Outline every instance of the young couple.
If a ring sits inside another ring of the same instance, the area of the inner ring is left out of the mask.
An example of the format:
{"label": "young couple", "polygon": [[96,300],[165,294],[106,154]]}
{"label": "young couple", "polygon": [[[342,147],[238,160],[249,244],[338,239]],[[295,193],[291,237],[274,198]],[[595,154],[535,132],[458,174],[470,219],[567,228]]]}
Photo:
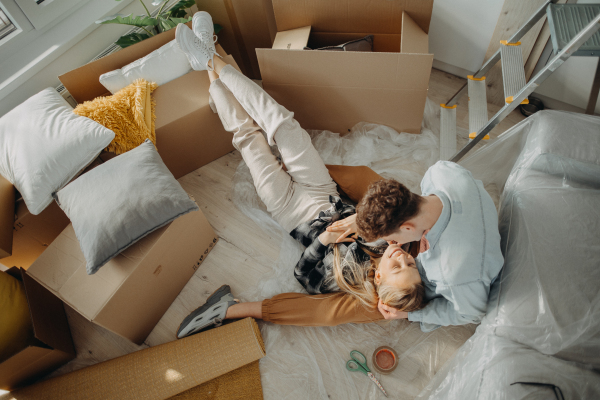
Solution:
{"label": "young couple", "polygon": [[[329,326],[347,323],[363,323],[386,319],[403,318],[420,323],[422,331],[430,331],[440,326],[478,323],[485,314],[489,289],[503,265],[495,206],[480,181],[475,180],[468,171],[452,162],[438,162],[427,171],[421,184],[422,196],[412,193],[403,185],[393,180],[383,180],[372,184],[356,208],[339,200],[336,186],[307,134],[293,117],[292,113],[276,102],[256,84],[215,56],[213,24],[209,14],[200,11],[193,16],[192,30],[182,23],[176,29],[176,40],[195,70],[207,70],[211,81],[209,92],[225,129],[233,133],[233,145],[242,155],[249,168],[258,194],[275,220],[306,248],[294,270],[295,276],[309,294],[286,293],[258,302],[238,303],[233,297],[227,285],[221,287],[207,299],[206,303],[186,317],[178,329],[177,337],[181,338],[220,325],[224,319],[252,317],[278,324],[309,326]],[[400,246],[421,240],[420,253],[415,260]],[[287,172],[271,152],[269,145],[277,145]]]}

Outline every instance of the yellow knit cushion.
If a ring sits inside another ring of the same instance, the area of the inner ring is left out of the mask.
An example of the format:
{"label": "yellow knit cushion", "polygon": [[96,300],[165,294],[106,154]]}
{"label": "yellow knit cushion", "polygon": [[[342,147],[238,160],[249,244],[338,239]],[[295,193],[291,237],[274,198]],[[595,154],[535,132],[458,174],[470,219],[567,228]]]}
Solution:
{"label": "yellow knit cushion", "polygon": [[74,113],[92,119],[115,133],[115,137],[106,150],[117,154],[121,154],[133,149],[149,138],[156,146],[155,127],[155,103],[150,94],[159,86],[155,83],[139,79],[111,96],[97,98],[79,105],[74,109]]}
{"label": "yellow knit cushion", "polygon": [[9,358],[29,345],[34,337],[32,324],[24,288],[22,283],[13,277],[0,270],[0,362]]}

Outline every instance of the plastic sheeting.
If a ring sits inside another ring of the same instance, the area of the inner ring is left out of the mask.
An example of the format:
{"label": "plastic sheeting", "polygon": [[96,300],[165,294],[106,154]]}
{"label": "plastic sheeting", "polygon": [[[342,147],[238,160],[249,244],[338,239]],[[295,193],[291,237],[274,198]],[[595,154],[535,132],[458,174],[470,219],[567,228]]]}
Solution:
{"label": "plastic sheeting", "polygon": [[559,392],[567,399],[596,399],[600,397],[600,249],[600,118],[562,112],[541,112],[520,123],[499,137],[496,142],[473,154],[462,162],[476,177],[503,190],[500,202],[499,225],[505,262],[500,278],[492,287],[486,316],[476,333],[432,381],[418,398],[443,399],[506,399],[561,398]]}
{"label": "plastic sheeting", "polygon": [[[359,350],[368,357],[368,364],[372,366],[371,357],[374,350],[383,345],[392,346],[399,355],[399,365],[391,375],[375,374],[392,399],[412,399],[421,391],[438,370],[474,332],[474,326],[446,327],[427,334],[421,332],[419,325],[403,321],[384,322],[368,324],[349,324],[341,326],[316,328],[285,326],[263,323],[261,328],[267,352],[260,365],[264,396],[269,399],[372,399],[384,397],[378,388],[363,374],[347,372],[345,365],[351,350]],[[421,135],[401,133],[380,125],[362,124],[355,126],[351,133],[343,137],[328,131],[310,132],[315,146],[326,164],[367,165],[384,177],[394,178],[405,183],[412,190],[420,194],[419,185],[425,171],[439,159],[439,115],[435,115],[437,107],[428,101]],[[280,250],[279,259],[271,266],[271,271],[262,277],[258,286],[249,289],[238,296],[246,301],[261,300],[283,292],[303,292],[302,288],[293,276],[293,269],[303,250],[301,245],[290,237],[269,215],[257,195],[247,166],[242,161],[234,177],[233,200],[237,207],[256,222],[271,239],[279,242]]]}

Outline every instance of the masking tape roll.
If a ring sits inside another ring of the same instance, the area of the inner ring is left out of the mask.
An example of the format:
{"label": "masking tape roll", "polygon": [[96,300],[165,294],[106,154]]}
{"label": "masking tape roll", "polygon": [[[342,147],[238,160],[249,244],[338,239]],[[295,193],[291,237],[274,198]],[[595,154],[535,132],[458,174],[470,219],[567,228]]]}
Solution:
{"label": "masking tape roll", "polygon": [[388,346],[381,346],[374,351],[372,358],[372,365],[376,371],[382,374],[388,374],[395,370],[398,364],[398,355],[395,350]]}

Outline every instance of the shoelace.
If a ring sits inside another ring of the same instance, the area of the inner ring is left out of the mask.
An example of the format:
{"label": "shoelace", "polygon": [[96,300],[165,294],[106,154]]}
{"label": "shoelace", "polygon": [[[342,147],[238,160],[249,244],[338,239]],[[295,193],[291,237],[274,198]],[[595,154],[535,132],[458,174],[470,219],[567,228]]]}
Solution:
{"label": "shoelace", "polygon": [[[207,60],[206,67],[208,71],[214,71],[214,54],[221,58],[223,57],[216,52],[214,44],[217,42],[218,38],[216,34],[213,34],[211,48],[207,45],[209,52],[212,52],[212,57],[210,53],[205,54],[210,61],[212,61],[213,67],[209,66],[208,62]],[[206,43],[210,43],[210,38],[208,32],[201,32],[199,38],[197,37],[200,41],[198,48],[203,50],[201,44]]]}

